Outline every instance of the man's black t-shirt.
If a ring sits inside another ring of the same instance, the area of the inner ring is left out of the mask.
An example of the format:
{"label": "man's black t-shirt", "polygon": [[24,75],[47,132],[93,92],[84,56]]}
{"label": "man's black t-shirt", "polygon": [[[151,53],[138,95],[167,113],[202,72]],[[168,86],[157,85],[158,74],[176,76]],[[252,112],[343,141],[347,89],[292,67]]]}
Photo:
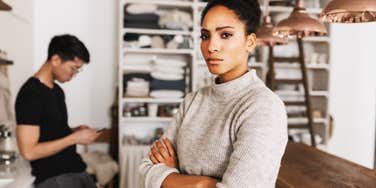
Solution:
{"label": "man's black t-shirt", "polygon": [[[43,84],[36,78],[32,77],[21,87],[16,100],[16,119],[18,125],[34,125],[40,127],[40,133],[39,142],[43,142],[50,141],[62,138],[72,133],[72,130],[68,127],[67,113],[64,92],[55,82],[52,89]],[[32,173],[36,178],[35,184],[36,184],[48,178],[66,173],[77,172],[83,172],[87,166],[83,162],[81,157],[77,154],[75,144],[54,155],[44,158],[36,160],[30,162],[32,167]]]}

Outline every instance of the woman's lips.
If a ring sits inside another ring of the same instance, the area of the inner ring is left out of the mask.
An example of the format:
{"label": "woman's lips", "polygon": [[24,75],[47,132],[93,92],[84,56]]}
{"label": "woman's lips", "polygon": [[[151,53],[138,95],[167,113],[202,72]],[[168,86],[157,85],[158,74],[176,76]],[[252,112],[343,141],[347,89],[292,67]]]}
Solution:
{"label": "woman's lips", "polygon": [[209,58],[205,61],[209,64],[212,65],[216,65],[220,64],[223,60],[224,59],[213,58]]}

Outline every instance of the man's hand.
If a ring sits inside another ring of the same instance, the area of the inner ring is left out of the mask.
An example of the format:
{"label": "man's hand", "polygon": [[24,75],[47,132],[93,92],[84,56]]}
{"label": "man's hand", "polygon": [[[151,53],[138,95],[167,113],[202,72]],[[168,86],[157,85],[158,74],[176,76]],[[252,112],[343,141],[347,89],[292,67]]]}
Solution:
{"label": "man's hand", "polygon": [[86,129],[91,128],[89,126],[85,125],[80,125],[77,127],[72,128],[72,131],[75,132],[82,129]]}
{"label": "man's hand", "polygon": [[163,138],[163,143],[160,141],[159,140],[155,141],[155,145],[154,143],[151,148],[151,152],[149,153],[149,157],[153,164],[162,163],[172,168],[178,168],[178,163],[176,155],[174,150],[172,144],[168,138],[164,137]]}
{"label": "man's hand", "polygon": [[95,139],[102,133],[97,133],[95,129],[90,128],[86,127],[81,127],[73,133],[71,135],[74,139],[76,144],[81,144],[86,145],[84,144],[89,144],[95,141]]}

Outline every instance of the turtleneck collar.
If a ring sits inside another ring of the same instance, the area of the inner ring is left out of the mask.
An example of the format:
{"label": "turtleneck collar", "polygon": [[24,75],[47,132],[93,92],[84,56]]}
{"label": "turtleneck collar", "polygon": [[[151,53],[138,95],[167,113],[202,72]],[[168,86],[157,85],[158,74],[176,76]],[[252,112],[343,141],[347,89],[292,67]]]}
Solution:
{"label": "turtleneck collar", "polygon": [[224,83],[214,84],[211,88],[214,99],[226,102],[226,101],[243,96],[245,92],[249,92],[251,90],[255,88],[257,88],[263,85],[263,83],[258,77],[255,70],[249,70],[248,72],[237,78],[230,81]]}

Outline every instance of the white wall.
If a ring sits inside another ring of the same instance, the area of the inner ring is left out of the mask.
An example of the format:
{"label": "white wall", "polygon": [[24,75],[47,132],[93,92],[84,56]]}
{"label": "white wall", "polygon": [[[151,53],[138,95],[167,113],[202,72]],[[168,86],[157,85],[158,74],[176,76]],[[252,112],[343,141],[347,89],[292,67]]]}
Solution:
{"label": "white wall", "polygon": [[332,25],[331,46],[331,58],[330,105],[330,113],[334,116],[335,122],[334,133],[329,144],[329,152],[373,169],[375,142],[375,117],[376,111],[375,107],[376,101],[376,94],[375,90],[376,82],[376,45],[376,23],[367,23],[365,24],[336,24]]}
{"label": "white wall", "polygon": [[109,110],[114,100],[116,72],[116,27],[116,8],[117,1],[99,0],[35,0],[34,17],[34,31],[33,40],[35,52],[33,59],[35,63],[34,70],[35,72],[45,60],[47,56],[47,50],[50,39],[55,35],[68,33],[76,36],[85,43],[89,50],[91,55],[91,60],[90,64],[85,66],[83,72],[70,82],[62,85],[66,95],[66,101],[68,109],[70,127],[80,124],[87,124],[93,127],[106,127],[110,125],[110,119]]}
{"label": "white wall", "polygon": [[32,74],[33,58],[32,40],[33,14],[33,0],[26,1],[22,0],[15,0],[9,1],[3,1],[12,6],[13,9],[12,12],[4,11],[0,11],[0,24],[1,22],[0,31],[0,48],[8,52],[8,57],[15,62],[13,66],[9,66],[9,77],[11,85],[12,101],[14,102],[18,90],[29,76]]}

